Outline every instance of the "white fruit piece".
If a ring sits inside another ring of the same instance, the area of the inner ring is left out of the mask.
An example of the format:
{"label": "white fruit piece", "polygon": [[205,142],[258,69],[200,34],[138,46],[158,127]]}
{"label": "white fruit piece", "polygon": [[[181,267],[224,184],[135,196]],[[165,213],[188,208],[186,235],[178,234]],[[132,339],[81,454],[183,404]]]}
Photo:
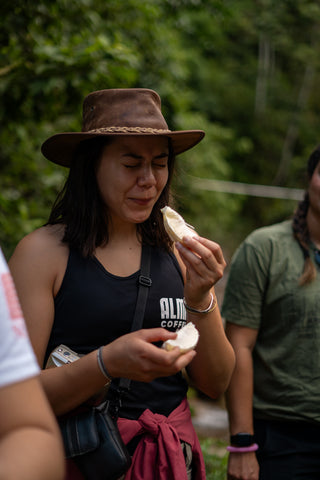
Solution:
{"label": "white fruit piece", "polygon": [[198,236],[197,232],[194,229],[187,225],[183,217],[170,207],[166,206],[160,210],[163,216],[164,226],[170,238],[174,241],[182,242],[183,237],[187,236],[191,237]]}
{"label": "white fruit piece", "polygon": [[163,343],[162,347],[168,351],[172,350],[175,346],[180,348],[180,353],[185,353],[195,348],[198,342],[199,337],[199,333],[197,329],[194,324],[191,322],[188,323],[182,328],[176,331],[177,335],[176,339],[169,339]]}

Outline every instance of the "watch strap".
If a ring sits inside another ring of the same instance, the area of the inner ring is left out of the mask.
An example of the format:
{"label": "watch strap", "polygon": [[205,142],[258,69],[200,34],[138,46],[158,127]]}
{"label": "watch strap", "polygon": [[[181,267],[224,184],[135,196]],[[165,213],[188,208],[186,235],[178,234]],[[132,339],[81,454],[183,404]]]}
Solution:
{"label": "watch strap", "polygon": [[245,432],[241,432],[230,436],[230,441],[231,445],[233,445],[237,447],[247,447],[253,444],[254,444],[254,435]]}

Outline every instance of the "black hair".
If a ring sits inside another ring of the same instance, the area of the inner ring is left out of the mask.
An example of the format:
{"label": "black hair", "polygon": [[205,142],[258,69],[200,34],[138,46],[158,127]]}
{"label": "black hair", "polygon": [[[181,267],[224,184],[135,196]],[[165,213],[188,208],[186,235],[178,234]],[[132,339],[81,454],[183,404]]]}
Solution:
{"label": "black hair", "polygon": [[[48,220],[47,225],[60,224],[66,225],[62,241],[68,244],[70,248],[76,249],[85,257],[92,256],[96,248],[107,244],[109,239],[109,222],[108,209],[101,197],[96,177],[96,168],[104,147],[112,141],[113,137],[94,137],[96,138],[81,142],[72,160],[68,177],[62,189],[59,193],[54,203]],[[175,158],[171,144],[169,139],[168,181],[153,209],[149,218],[144,222],[137,225],[137,232],[143,243],[164,248],[169,251],[172,247],[172,243],[164,228],[161,209],[170,203],[171,199],[170,187],[174,168]]]}
{"label": "black hair", "polygon": [[[310,247],[309,249],[310,237],[307,222],[307,216],[309,205],[309,197],[308,192],[306,192],[302,201],[298,205],[293,217],[292,226],[294,236],[297,240],[303,252],[305,260],[303,273],[299,279],[299,284],[304,285],[312,282],[316,277],[316,269],[310,257]],[[320,160],[320,144],[311,154],[308,161],[307,169],[308,181],[310,181],[317,166]]]}

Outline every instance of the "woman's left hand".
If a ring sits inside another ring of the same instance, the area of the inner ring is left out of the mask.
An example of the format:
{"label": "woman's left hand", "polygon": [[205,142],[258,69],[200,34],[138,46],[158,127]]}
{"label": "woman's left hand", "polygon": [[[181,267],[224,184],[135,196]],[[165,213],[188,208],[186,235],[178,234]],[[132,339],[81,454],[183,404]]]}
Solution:
{"label": "woman's left hand", "polygon": [[222,278],[226,263],[220,245],[208,239],[201,237],[185,237],[182,244],[177,242],[176,247],[186,268],[185,297],[188,303],[196,307],[204,304],[208,304],[208,293],[218,280]]}

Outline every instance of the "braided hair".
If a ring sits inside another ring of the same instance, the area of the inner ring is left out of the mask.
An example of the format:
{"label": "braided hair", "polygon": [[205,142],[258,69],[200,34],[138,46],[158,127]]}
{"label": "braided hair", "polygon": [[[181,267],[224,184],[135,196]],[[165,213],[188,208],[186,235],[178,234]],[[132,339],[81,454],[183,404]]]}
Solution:
{"label": "braided hair", "polygon": [[[304,262],[304,269],[302,274],[299,279],[299,283],[301,286],[312,282],[316,277],[317,272],[310,256],[310,247],[309,249],[310,237],[307,222],[307,214],[309,206],[309,194],[306,192],[302,201],[298,205],[293,217],[292,226],[294,236],[298,242],[303,252],[305,261]],[[308,181],[310,181],[313,175],[314,171],[320,160],[320,144],[312,153],[309,158],[307,167]]]}

